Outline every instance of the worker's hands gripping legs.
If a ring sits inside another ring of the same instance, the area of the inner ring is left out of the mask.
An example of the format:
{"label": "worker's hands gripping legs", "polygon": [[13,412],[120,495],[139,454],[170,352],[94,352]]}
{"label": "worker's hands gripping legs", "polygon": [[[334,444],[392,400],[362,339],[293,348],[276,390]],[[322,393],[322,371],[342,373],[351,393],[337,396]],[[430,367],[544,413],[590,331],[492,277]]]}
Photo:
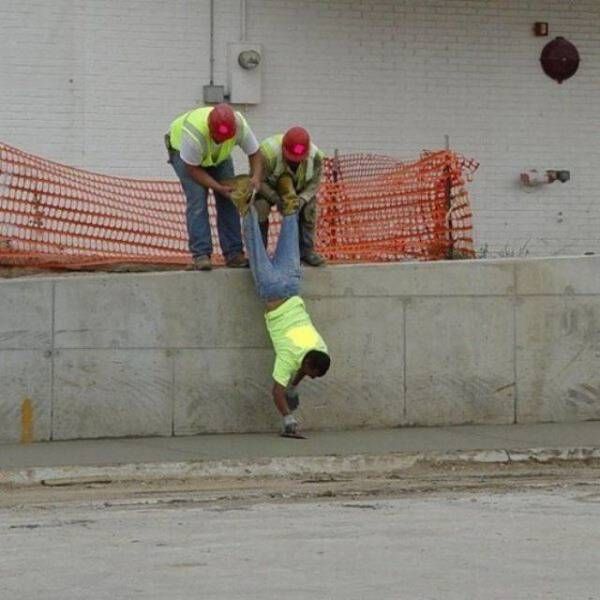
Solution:
{"label": "worker's hands gripping legs", "polygon": [[292,177],[288,174],[282,174],[278,180],[276,189],[281,199],[281,213],[285,216],[297,213],[300,207],[300,202],[295,190]]}
{"label": "worker's hands gripping legs", "polygon": [[250,206],[250,202],[253,193],[253,189],[249,175],[238,175],[232,179],[224,180],[222,183],[232,188],[232,190],[229,195],[232,201],[236,206],[241,216],[244,216],[248,211]]}

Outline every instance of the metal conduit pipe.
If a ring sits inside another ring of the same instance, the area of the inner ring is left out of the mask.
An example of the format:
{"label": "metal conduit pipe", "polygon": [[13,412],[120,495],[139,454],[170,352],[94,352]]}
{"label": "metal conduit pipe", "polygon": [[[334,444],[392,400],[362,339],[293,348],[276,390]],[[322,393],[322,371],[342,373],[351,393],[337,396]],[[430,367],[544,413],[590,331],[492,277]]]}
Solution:
{"label": "metal conduit pipe", "polygon": [[247,0],[240,0],[240,14],[241,12],[240,19],[241,24],[240,35],[240,41],[246,41],[247,31]]}
{"label": "metal conduit pipe", "polygon": [[214,54],[214,0],[210,0],[210,85],[212,86],[214,83],[214,63],[215,59]]}

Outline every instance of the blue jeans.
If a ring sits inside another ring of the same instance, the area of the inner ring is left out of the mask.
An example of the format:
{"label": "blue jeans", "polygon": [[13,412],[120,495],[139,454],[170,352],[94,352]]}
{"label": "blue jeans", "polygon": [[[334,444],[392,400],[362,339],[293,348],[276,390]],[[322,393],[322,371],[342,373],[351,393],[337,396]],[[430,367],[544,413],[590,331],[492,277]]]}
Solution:
{"label": "blue jeans", "polygon": [[[170,155],[171,163],[181,183],[186,199],[186,217],[190,252],[194,258],[203,255],[211,256],[213,251],[207,201],[208,189],[198,183],[187,173],[186,164],[181,158],[178,151],[171,151]],[[235,205],[227,198],[215,193],[218,236],[223,253],[226,259],[241,253],[243,249],[239,216]],[[233,162],[230,158],[214,167],[203,167],[215,180],[220,181],[234,176]]]}
{"label": "blue jeans", "polygon": [[269,258],[262,240],[256,209],[252,206],[243,220],[244,236],[251,269],[258,294],[264,301],[286,299],[299,294],[301,274],[298,233],[298,214],[283,216],[279,238],[273,260]]}

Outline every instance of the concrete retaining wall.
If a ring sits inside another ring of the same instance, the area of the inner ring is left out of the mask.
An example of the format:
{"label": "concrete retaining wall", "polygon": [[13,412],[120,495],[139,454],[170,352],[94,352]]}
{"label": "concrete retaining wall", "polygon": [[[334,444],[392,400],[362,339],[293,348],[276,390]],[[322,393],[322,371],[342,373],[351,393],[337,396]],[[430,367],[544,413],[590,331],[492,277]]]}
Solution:
{"label": "concrete retaining wall", "polygon": [[[600,418],[600,257],[347,266],[305,271],[304,295],[314,321],[331,348],[333,368],[324,379],[303,383],[301,417],[306,429],[392,426],[589,420]],[[217,270],[211,273],[176,272],[144,274],[78,275],[5,280],[0,285],[0,441],[14,441],[30,435],[37,440],[123,436],[268,431],[280,426],[270,395],[273,354],[249,271]],[[31,425],[23,409],[24,400],[33,406]]]}

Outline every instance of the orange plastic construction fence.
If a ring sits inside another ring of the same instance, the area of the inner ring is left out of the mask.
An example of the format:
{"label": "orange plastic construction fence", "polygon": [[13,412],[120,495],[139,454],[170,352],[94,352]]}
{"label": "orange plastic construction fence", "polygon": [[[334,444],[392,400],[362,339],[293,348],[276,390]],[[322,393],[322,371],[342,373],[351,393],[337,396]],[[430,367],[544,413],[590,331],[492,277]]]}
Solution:
{"label": "orange plastic construction fence", "polygon": [[[55,163],[0,143],[0,265],[10,266],[77,269],[142,264],[186,265],[190,263],[185,222],[185,202],[179,182],[138,180],[102,175]],[[392,261],[410,258],[439,259],[458,253],[468,256],[473,254],[469,200],[464,186],[465,176],[477,166],[448,151],[426,153],[416,162],[401,162],[385,156],[351,155],[326,159],[325,173],[319,193],[319,213],[317,247],[331,262]],[[214,200],[211,196],[209,208],[216,262],[222,262],[216,232]],[[275,243],[280,218],[273,212],[270,233],[270,248]]]}
{"label": "orange plastic construction fence", "polygon": [[420,159],[412,162],[402,162],[390,157],[364,154],[346,155],[326,160],[326,175],[320,189],[318,243],[320,250],[333,262],[379,262],[412,259],[432,260],[474,256],[472,232],[472,214],[465,184],[479,164],[449,151],[424,152]]}

